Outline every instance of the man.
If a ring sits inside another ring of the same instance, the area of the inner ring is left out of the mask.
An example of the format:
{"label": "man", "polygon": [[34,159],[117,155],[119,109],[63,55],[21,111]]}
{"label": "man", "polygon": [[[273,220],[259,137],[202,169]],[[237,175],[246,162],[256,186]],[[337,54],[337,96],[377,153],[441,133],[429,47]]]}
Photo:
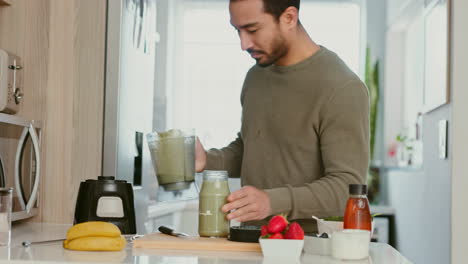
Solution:
{"label": "man", "polygon": [[231,0],[229,6],[231,23],[239,34],[242,49],[248,51],[257,64],[251,68],[246,77],[241,95],[242,113],[241,130],[236,140],[223,149],[212,149],[206,152],[198,140],[196,147],[196,170],[228,170],[230,177],[241,177],[242,189],[232,192],[222,210],[228,213],[227,218],[243,222],[263,220],[269,216],[280,213],[287,214],[288,218],[299,222],[307,232],[315,231],[315,220],[310,219],[313,214],[320,217],[343,215],[348,193],[348,185],[352,183],[365,183],[369,158],[369,106],[367,88],[336,54],[317,44],[312,40],[298,20],[299,0]]}

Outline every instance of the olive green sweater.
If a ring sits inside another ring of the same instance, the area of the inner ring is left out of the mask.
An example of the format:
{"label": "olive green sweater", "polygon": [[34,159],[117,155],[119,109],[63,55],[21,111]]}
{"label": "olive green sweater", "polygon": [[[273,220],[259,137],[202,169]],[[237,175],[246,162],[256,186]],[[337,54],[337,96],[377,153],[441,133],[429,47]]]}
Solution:
{"label": "olive green sweater", "polygon": [[263,68],[256,65],[251,68],[247,74],[241,95],[242,113],[242,124],[237,139],[223,149],[212,149],[208,151],[207,169],[221,169],[228,170],[230,177],[241,177],[242,186],[249,185],[265,190],[271,199],[272,214],[287,213],[290,219],[294,219],[306,226],[306,231],[312,232],[315,228],[315,220],[311,220],[312,214],[319,217],[343,215],[348,195],[348,185],[352,183],[365,183],[369,159],[369,101],[367,88],[336,54],[323,47],[314,55],[294,65],[288,66],[271,66]]}

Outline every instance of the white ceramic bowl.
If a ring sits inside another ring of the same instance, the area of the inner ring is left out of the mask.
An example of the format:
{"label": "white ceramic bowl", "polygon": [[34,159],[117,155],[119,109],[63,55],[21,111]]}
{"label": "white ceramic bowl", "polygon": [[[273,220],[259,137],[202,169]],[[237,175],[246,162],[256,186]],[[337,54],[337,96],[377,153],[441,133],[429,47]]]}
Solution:
{"label": "white ceramic bowl", "polygon": [[317,221],[318,232],[319,234],[326,233],[329,235],[330,235],[334,232],[340,231],[344,229],[343,226],[343,221],[328,221],[324,220],[323,222],[321,221]]}
{"label": "white ceramic bowl", "polygon": [[304,239],[304,252],[309,254],[316,255],[327,256],[331,254],[331,240],[328,238],[321,238],[319,237],[306,235]]}
{"label": "white ceramic bowl", "polygon": [[332,257],[336,259],[347,260],[354,260],[365,259],[369,256],[370,232],[366,230],[361,230],[348,229],[336,232],[332,234],[331,241],[331,253]]}
{"label": "white ceramic bowl", "polygon": [[271,258],[271,257],[275,257],[293,259],[299,259],[301,255],[304,245],[304,240],[286,239],[263,239],[259,239],[262,250],[263,256]]}

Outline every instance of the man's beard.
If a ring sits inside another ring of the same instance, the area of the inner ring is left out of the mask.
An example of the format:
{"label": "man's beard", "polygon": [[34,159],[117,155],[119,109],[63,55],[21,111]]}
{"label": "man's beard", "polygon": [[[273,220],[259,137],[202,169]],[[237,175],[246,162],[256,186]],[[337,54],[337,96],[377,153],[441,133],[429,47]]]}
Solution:
{"label": "man's beard", "polygon": [[272,47],[272,51],[271,54],[267,54],[267,53],[261,50],[246,50],[250,53],[254,52],[262,54],[267,59],[263,62],[259,62],[261,58],[257,58],[255,59],[257,63],[256,64],[261,67],[267,67],[273,64],[281,58],[286,54],[288,49],[282,36],[278,36],[277,38],[273,39],[271,47]]}

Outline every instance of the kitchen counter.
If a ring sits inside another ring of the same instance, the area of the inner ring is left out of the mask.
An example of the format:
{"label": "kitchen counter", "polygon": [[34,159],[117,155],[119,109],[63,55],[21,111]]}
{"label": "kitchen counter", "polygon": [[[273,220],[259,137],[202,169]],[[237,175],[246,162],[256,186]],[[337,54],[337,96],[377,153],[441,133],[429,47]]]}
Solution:
{"label": "kitchen counter", "polygon": [[[0,247],[0,263],[10,262],[17,263],[46,263],[61,262],[84,263],[139,263],[143,264],[152,263],[169,264],[186,263],[190,264],[215,263],[223,264],[246,263],[259,263],[263,264],[274,263],[285,263],[285,260],[271,259],[263,258],[262,253],[249,252],[194,251],[143,249],[134,249],[131,244],[127,245],[126,249],[120,252],[95,252],[73,251],[62,249],[62,242],[55,242],[32,245],[25,249],[21,244],[24,240],[35,241],[50,240],[64,238],[69,225],[30,223],[14,224],[12,235],[12,244],[10,248]],[[351,263],[375,263],[382,264],[411,263],[396,250],[387,244],[377,243],[371,243],[370,258],[362,261],[355,261]],[[350,263],[334,260],[329,257],[325,257],[306,254],[303,254],[299,263],[331,263],[335,264],[340,263]]]}

